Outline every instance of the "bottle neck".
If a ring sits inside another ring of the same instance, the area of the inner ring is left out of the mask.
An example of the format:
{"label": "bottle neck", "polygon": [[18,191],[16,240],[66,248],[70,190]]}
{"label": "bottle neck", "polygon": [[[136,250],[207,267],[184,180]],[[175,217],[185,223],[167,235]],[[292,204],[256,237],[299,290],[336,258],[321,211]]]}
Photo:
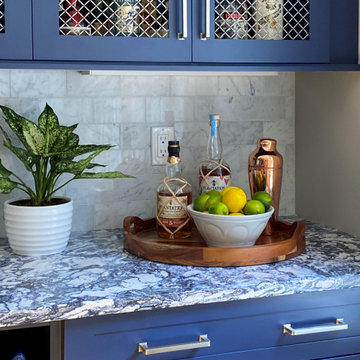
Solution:
{"label": "bottle neck", "polygon": [[216,160],[220,160],[222,157],[222,145],[220,136],[219,127],[217,127],[216,120],[211,120],[210,124],[211,128],[210,137],[209,135],[207,150],[208,155],[209,159]]}
{"label": "bottle neck", "polygon": [[170,158],[169,158],[167,163],[166,164],[166,176],[169,177],[174,178],[181,177],[181,173],[180,158],[171,157],[176,159],[176,161],[175,162],[173,158],[170,162]]}

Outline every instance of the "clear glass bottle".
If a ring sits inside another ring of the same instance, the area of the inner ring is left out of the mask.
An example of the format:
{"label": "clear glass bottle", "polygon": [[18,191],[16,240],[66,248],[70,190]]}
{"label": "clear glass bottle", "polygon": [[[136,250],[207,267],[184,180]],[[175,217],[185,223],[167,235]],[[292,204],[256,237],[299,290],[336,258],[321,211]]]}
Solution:
{"label": "clear glass bottle", "polygon": [[116,18],[115,22],[116,28],[116,35],[125,36],[137,36],[140,30],[138,22],[139,22],[139,8],[138,0],[116,0],[117,7],[116,10]]}
{"label": "clear glass bottle", "polygon": [[200,194],[205,193],[212,189],[220,191],[230,185],[231,175],[231,171],[229,165],[222,158],[222,145],[219,128],[220,128],[220,114],[209,115],[210,119],[210,124],[211,130],[208,142],[207,148],[208,160],[200,164],[199,173],[199,190]]}
{"label": "clear glass bottle", "polygon": [[284,11],[283,6],[283,0],[256,0],[256,8],[255,12],[256,16],[256,29],[255,27],[256,35],[256,39],[269,40],[279,40],[283,39],[283,15]]}
{"label": "clear glass bottle", "polygon": [[169,155],[166,166],[166,176],[157,189],[157,232],[159,237],[169,239],[186,238],[191,236],[191,219],[186,207],[192,203],[192,191],[191,186],[185,179],[181,177],[180,156],[180,148],[179,141],[169,141],[168,146],[168,151]]}

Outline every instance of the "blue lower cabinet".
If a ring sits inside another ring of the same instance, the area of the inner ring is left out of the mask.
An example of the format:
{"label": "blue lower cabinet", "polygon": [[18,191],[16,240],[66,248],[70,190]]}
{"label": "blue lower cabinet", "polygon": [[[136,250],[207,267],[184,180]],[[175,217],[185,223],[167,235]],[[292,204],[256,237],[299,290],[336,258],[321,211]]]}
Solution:
{"label": "blue lower cabinet", "polygon": [[242,301],[184,307],[180,308],[135,312],[137,313],[103,316],[99,317],[65,321],[64,332],[64,348],[65,360],[118,358],[123,360],[148,359],[164,360],[185,359],[221,360],[254,359],[282,359],[301,360],[330,358],[360,353],[360,291],[349,291],[347,296],[332,292],[327,292],[247,300]]}

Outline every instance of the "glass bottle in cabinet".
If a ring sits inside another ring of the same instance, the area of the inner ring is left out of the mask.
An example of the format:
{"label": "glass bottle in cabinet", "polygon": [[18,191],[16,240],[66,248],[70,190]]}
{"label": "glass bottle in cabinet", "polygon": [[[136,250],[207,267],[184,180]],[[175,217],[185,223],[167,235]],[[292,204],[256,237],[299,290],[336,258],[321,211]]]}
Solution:
{"label": "glass bottle in cabinet", "polygon": [[284,18],[283,0],[256,0],[255,7],[255,22],[256,26],[255,27],[256,39],[271,40],[279,40],[283,39],[283,16]]}
{"label": "glass bottle in cabinet", "polygon": [[222,145],[219,128],[220,128],[220,115],[216,114],[210,116],[210,133],[208,141],[207,150],[208,159],[200,164],[199,171],[199,193],[201,194],[213,190],[221,191],[226,187],[230,185],[231,175],[231,171],[229,166],[226,161],[222,157]]}
{"label": "glass bottle in cabinet", "polygon": [[157,232],[159,237],[169,239],[186,238],[191,236],[191,225],[190,216],[187,210],[187,205],[192,204],[192,192],[191,185],[181,176],[180,157],[180,148],[179,141],[169,141],[168,146],[168,151],[169,155],[167,160],[166,169],[166,176],[157,188],[156,221]]}

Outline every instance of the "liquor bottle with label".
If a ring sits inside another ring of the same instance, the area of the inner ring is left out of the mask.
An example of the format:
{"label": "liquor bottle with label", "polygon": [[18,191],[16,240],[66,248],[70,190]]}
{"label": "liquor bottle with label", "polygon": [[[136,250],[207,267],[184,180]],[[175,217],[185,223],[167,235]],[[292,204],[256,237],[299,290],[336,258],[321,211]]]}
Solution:
{"label": "liquor bottle with label", "polygon": [[116,12],[116,22],[115,20],[116,35],[125,36],[137,36],[140,30],[139,25],[139,11],[138,0],[116,0],[117,5]]}
{"label": "liquor bottle with label", "polygon": [[283,18],[284,14],[283,4],[283,0],[257,0],[255,12],[256,16],[256,39],[271,40],[279,40],[283,39]]}
{"label": "liquor bottle with label", "polygon": [[186,238],[191,236],[191,220],[187,210],[187,205],[192,204],[192,191],[191,186],[185,179],[181,177],[180,156],[180,148],[179,141],[169,141],[168,146],[168,152],[169,154],[166,166],[166,175],[164,179],[158,187],[157,192],[157,232],[159,237],[169,239]]}
{"label": "liquor bottle with label", "polygon": [[199,190],[200,194],[205,193],[213,189],[220,191],[226,187],[229,186],[231,178],[231,173],[229,165],[222,159],[222,146],[219,129],[220,125],[220,115],[210,115],[210,122],[211,132],[208,141],[207,151],[208,155],[208,160],[201,163],[199,170]]}
{"label": "liquor bottle with label", "polygon": [[247,0],[232,0],[228,1],[224,0],[219,2],[219,7],[216,11],[215,32],[215,38],[220,39],[248,39],[249,26],[248,22],[249,16],[249,6]]}

